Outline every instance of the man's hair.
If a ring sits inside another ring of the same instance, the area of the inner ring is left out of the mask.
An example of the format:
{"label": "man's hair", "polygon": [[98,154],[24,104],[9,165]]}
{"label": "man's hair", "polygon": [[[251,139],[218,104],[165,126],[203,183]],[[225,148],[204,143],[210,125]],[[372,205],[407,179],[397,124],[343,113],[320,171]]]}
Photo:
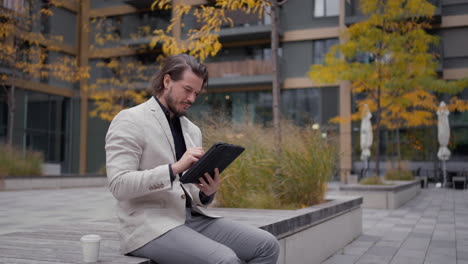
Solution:
{"label": "man's hair", "polygon": [[169,57],[165,59],[164,63],[160,71],[155,74],[151,79],[151,88],[156,96],[161,94],[164,89],[163,79],[166,74],[169,74],[172,80],[177,81],[182,80],[184,71],[189,69],[197,76],[203,80],[202,89],[206,87],[208,80],[208,73],[207,69],[205,65],[197,61],[193,56],[186,54],[177,54]]}

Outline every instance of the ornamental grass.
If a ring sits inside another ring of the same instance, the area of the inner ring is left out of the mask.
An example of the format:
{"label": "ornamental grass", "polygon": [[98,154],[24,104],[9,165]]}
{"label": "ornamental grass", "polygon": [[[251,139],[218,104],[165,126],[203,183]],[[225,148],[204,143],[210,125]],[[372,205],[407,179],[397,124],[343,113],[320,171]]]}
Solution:
{"label": "ornamental grass", "polygon": [[323,139],[319,131],[308,128],[299,127],[288,122],[283,122],[281,126],[282,137],[280,154],[277,151],[273,128],[248,123],[240,124],[232,124],[228,122],[209,122],[205,120],[201,125],[205,151],[216,142],[224,142],[244,146],[245,150],[221,175],[222,183],[218,193],[216,207],[244,208],[283,209],[294,209],[306,207],[324,202],[327,183],[335,172],[338,159],[337,145],[333,139]]}
{"label": "ornamental grass", "polygon": [[16,148],[7,146],[2,144],[0,147],[0,177],[9,176],[39,175],[41,174],[41,166],[43,159],[42,154],[37,152],[31,151],[26,151],[24,152]]}

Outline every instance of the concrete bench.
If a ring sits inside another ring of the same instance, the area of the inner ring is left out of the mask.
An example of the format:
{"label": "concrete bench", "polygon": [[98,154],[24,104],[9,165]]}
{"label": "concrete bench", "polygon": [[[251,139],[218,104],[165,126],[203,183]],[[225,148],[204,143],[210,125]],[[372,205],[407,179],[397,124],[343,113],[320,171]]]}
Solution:
{"label": "concrete bench", "polygon": [[464,176],[456,176],[452,177],[452,187],[455,189],[457,189],[457,186],[461,186],[461,189],[465,189],[467,184],[467,178]]}
{"label": "concrete bench", "polygon": [[[271,210],[215,208],[209,209],[212,213],[241,222],[248,223],[268,231],[273,234],[279,239],[281,246],[281,251],[279,263],[320,263],[360,235],[362,230],[362,213],[361,209],[362,197],[338,197],[325,203],[297,210]],[[102,237],[99,263],[133,264],[152,263],[146,259],[120,255],[117,231],[119,227],[117,218],[104,221],[99,221],[83,224],[71,223],[65,226],[54,225],[42,226],[31,232],[18,232],[0,235],[0,263],[48,263],[52,262],[63,263],[82,263],[81,243],[79,238],[86,234],[97,234]]]}

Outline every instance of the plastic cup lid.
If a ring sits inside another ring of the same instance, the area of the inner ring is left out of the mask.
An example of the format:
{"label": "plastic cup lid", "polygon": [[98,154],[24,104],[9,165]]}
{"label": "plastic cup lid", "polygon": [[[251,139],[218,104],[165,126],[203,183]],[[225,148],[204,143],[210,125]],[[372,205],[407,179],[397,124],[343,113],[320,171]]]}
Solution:
{"label": "plastic cup lid", "polygon": [[101,236],[94,234],[88,234],[90,235],[85,235],[81,237],[80,241],[85,242],[97,242],[101,240]]}

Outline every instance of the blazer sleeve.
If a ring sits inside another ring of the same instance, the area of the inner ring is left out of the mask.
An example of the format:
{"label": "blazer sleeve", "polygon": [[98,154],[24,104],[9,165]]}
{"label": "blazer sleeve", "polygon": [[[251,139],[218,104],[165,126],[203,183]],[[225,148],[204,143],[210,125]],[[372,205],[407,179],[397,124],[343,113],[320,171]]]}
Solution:
{"label": "blazer sleeve", "polygon": [[110,190],[115,198],[120,201],[131,199],[146,195],[153,192],[169,189],[172,184],[170,179],[169,164],[158,166],[152,169],[139,171],[140,158],[141,158],[145,144],[144,128],[132,119],[131,115],[128,111],[124,110],[117,115],[112,122],[107,133],[105,146],[106,154],[106,166],[109,185]]}

